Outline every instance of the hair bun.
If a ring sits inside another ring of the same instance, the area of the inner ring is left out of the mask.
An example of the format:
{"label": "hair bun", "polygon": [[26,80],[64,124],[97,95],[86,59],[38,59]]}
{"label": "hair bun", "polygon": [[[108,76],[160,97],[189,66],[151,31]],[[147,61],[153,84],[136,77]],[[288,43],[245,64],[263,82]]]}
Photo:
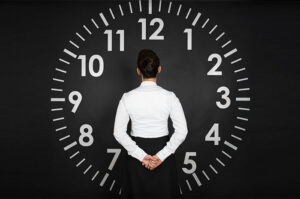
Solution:
{"label": "hair bun", "polygon": [[152,65],[153,61],[149,58],[147,58],[149,57],[145,58],[143,62],[143,67],[144,65],[145,70],[150,71],[154,70],[153,69],[153,66]]}
{"label": "hair bun", "polygon": [[158,72],[158,67],[160,66],[160,62],[159,58],[153,50],[149,49],[143,49],[139,51],[138,56],[137,62],[137,66],[142,74],[143,77],[145,78],[156,77]]}

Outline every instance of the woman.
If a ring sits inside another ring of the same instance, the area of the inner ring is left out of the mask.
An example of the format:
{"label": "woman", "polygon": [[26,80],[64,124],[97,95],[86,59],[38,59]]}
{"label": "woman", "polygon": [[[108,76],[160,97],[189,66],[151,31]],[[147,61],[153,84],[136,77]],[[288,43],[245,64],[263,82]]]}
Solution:
{"label": "woman", "polygon": [[[166,90],[157,84],[157,74],[161,72],[161,67],[159,59],[155,52],[149,49],[144,49],[139,52],[137,62],[137,72],[142,80],[140,86],[130,91],[123,94],[117,109],[114,126],[114,137],[127,151],[124,167],[122,182],[122,191],[121,195],[126,198],[140,198],[147,197],[154,198],[158,197],[167,198],[176,198],[180,197],[179,187],[177,177],[177,173],[176,162],[174,154],[179,145],[185,140],[188,131],[185,116],[180,102],[174,92]],[[172,120],[173,126],[175,130],[171,137],[169,136],[168,125],[168,119],[169,115]],[[129,136],[126,131],[129,120],[130,118],[133,126]]]}

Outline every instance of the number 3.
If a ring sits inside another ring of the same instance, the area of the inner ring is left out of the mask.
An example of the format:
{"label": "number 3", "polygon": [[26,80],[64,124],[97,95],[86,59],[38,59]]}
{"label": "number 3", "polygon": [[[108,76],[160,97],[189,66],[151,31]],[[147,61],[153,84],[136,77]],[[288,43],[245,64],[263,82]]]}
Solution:
{"label": "number 3", "polygon": [[217,91],[219,93],[223,91],[224,91],[224,94],[220,97],[226,101],[225,104],[220,103],[222,102],[217,101],[216,104],[219,108],[224,109],[229,107],[231,103],[231,101],[229,97],[228,97],[230,92],[228,88],[224,86],[220,87],[219,87]]}

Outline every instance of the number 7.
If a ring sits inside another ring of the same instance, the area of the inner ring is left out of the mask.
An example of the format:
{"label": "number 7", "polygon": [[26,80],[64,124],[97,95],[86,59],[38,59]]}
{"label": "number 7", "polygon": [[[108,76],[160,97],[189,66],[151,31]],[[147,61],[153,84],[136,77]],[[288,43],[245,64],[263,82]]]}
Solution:
{"label": "number 7", "polygon": [[108,169],[111,170],[112,170],[121,152],[121,149],[107,149],[107,153],[115,153],[115,154],[110,164]]}

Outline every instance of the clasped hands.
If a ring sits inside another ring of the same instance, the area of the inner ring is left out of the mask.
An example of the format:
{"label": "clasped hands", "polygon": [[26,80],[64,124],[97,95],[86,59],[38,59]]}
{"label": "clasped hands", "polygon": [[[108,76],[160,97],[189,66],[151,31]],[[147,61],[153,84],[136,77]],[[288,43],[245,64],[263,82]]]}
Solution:
{"label": "clasped hands", "polygon": [[152,156],[148,154],[147,154],[142,161],[142,165],[146,167],[147,169],[152,170],[153,170],[161,164],[162,162],[157,155]]}

